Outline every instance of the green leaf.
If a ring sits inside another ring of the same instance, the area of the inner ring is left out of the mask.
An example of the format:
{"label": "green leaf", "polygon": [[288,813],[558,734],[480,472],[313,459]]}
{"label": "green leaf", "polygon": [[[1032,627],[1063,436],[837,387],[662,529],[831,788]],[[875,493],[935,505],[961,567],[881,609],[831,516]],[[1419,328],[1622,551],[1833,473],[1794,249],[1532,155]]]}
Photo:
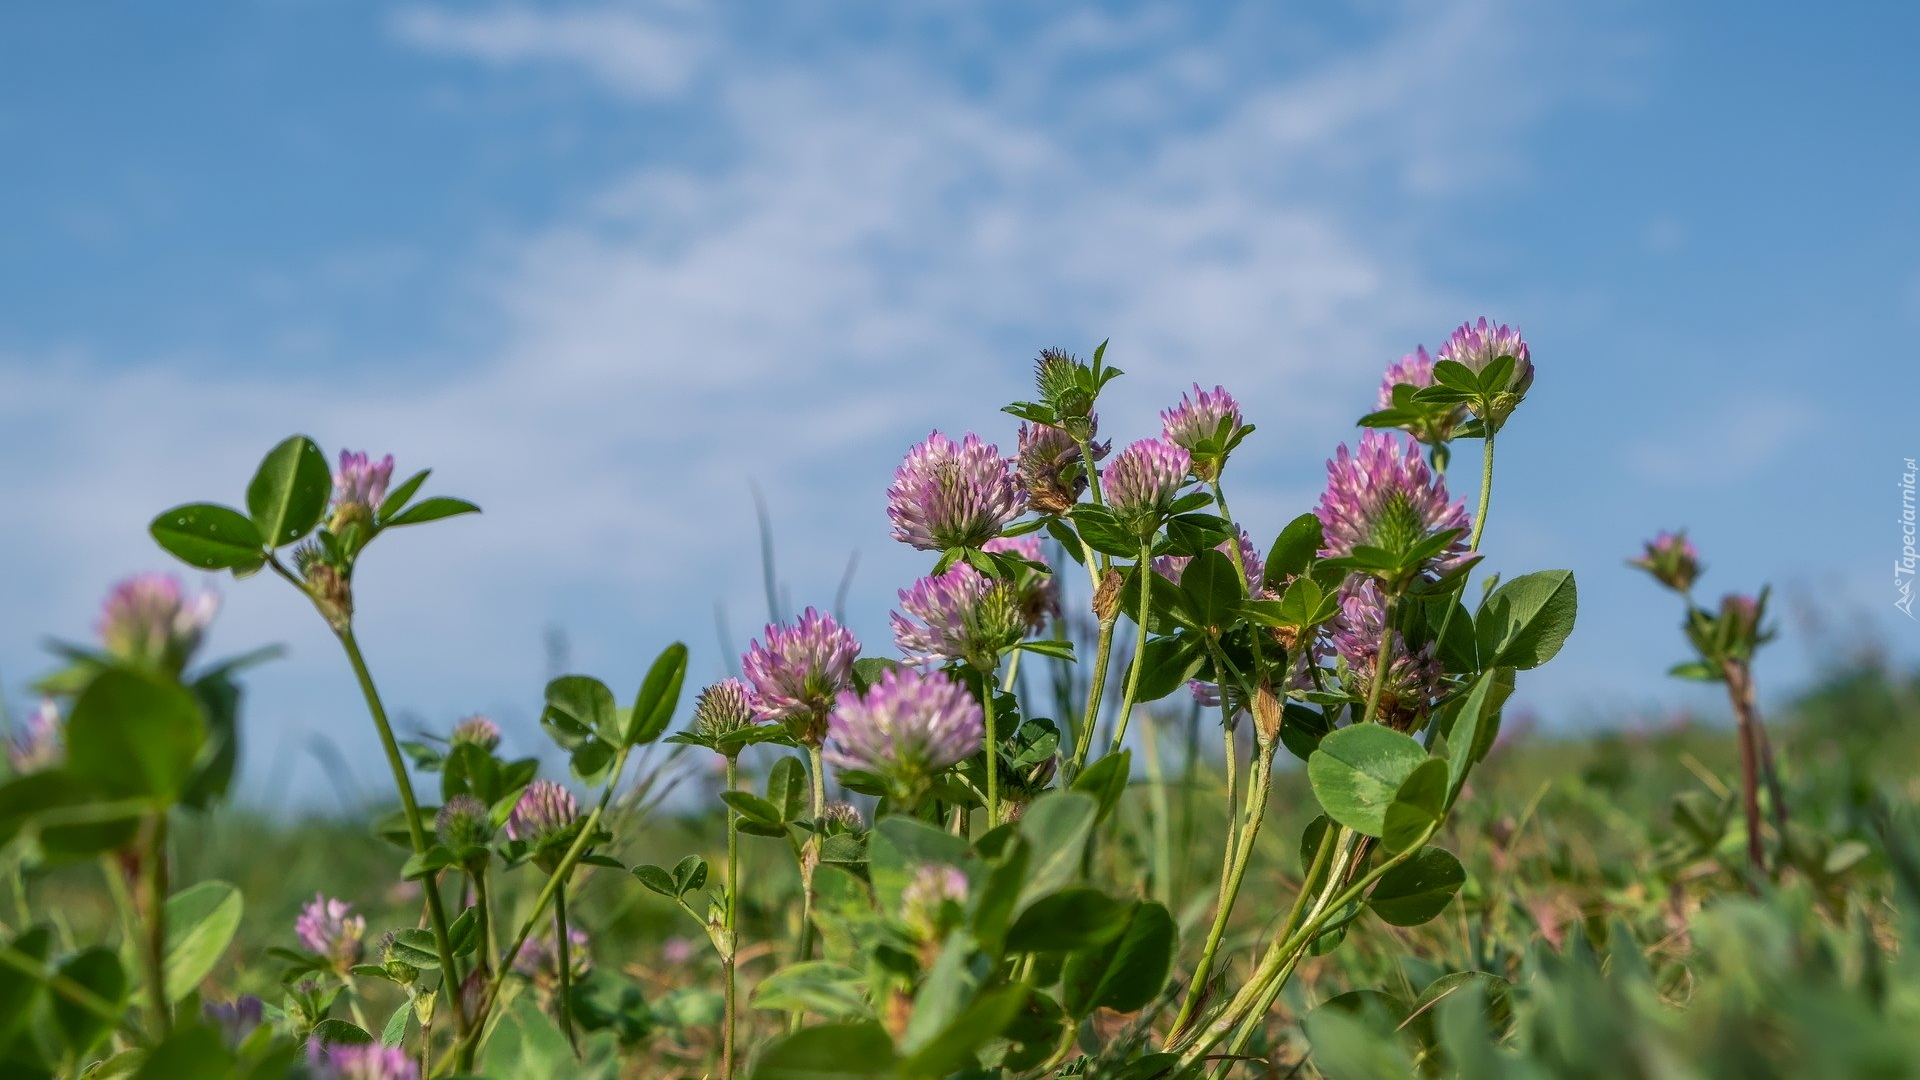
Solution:
{"label": "green leaf", "polygon": [[806,769],[798,757],[785,756],[775,763],[766,780],[766,802],[776,809],[778,824],[799,820],[808,805],[810,790]]}
{"label": "green leaf", "polygon": [[217,965],[235,936],[243,915],[244,901],[239,888],[225,881],[211,880],[198,883],[171,896],[166,902],[167,938],[165,985],[170,1002],[178,1002],[194,991]]}
{"label": "green leaf", "polygon": [[1184,632],[1172,636],[1152,638],[1147,642],[1142,659],[1142,666],[1135,697],[1136,702],[1143,703],[1161,699],[1181,688],[1196,674],[1205,658],[1205,646],[1201,639]]}
{"label": "green leaf", "polygon": [[1333,820],[1366,835],[1378,837],[1384,832],[1386,813],[1401,785],[1428,758],[1425,750],[1411,737],[1377,724],[1357,724],[1326,734],[1309,760],[1307,770],[1312,789],[1321,806]]}
{"label": "green leaf", "polygon": [[1577,592],[1572,571],[1557,570],[1532,573],[1504,583],[1482,605],[1475,620],[1479,659],[1484,667],[1508,666],[1524,670],[1542,665],[1558,653],[1574,627],[1577,604]]}
{"label": "green leaf", "polygon": [[1099,1007],[1123,1013],[1138,1011],[1154,999],[1165,984],[1178,943],[1178,930],[1168,909],[1156,901],[1139,901],[1132,908],[1125,928],[1114,943],[1104,948],[1077,953],[1068,958],[1062,977],[1062,1004],[1074,1019],[1084,1019]]}
{"label": "green leaf", "polygon": [[973,1064],[974,1052],[989,1040],[998,1037],[1019,1012],[1027,996],[1027,986],[1017,983],[986,992],[955,1017],[937,1034],[898,1064],[896,1074],[904,1080],[933,1080],[950,1075]]}
{"label": "green leaf", "polygon": [[380,1038],[381,1045],[391,1046],[400,1045],[404,1040],[411,1020],[414,1016],[414,1009],[410,1001],[403,1001],[392,1013],[383,1028]]}
{"label": "green leaf", "polygon": [[[58,968],[59,974],[91,991],[105,1001],[117,1006],[122,1003],[126,990],[126,978],[118,957],[112,949],[104,946],[94,946],[66,959]],[[114,1022],[57,994],[51,997],[52,1012],[57,1027],[75,1057],[84,1058],[113,1028]]]}
{"label": "green leaf", "polygon": [[1111,511],[1105,507],[1082,503],[1074,507],[1070,514],[1081,540],[1096,551],[1112,556],[1135,557],[1139,554],[1140,544],[1139,538],[1121,527]]}
{"label": "green leaf", "polygon": [[1057,659],[1069,661],[1075,660],[1075,652],[1071,642],[1053,639],[1033,639],[1018,643],[1015,648],[1024,651]]}
{"label": "green leaf", "polygon": [[1456,799],[1473,765],[1485,758],[1498,733],[1501,708],[1514,686],[1513,668],[1496,668],[1485,672],[1479,677],[1454,714],[1451,728],[1446,732],[1449,770],[1448,804]]}
{"label": "green leaf", "polygon": [[238,573],[251,572],[264,564],[263,542],[258,529],[247,517],[228,507],[203,503],[178,506],[156,516],[150,525],[149,532],[162,548],[192,566],[207,570],[233,569]]}
{"label": "green leaf", "polygon": [[1102,757],[1089,766],[1074,779],[1070,790],[1083,793],[1095,799],[1097,805],[1096,824],[1105,820],[1117,806],[1129,783],[1131,752],[1129,748]]}
{"label": "green leaf", "polygon": [[372,1045],[375,1041],[371,1034],[351,1022],[336,1018],[329,1018],[321,1021],[314,1027],[309,1040],[327,1045]]}
{"label": "green leaf", "polygon": [[162,805],[174,802],[189,781],[207,738],[208,726],[195,696],[176,682],[117,667],[100,673],[88,686],[74,706],[67,727],[68,772],[117,798],[149,798]]}
{"label": "green leaf", "polygon": [[752,822],[770,828],[784,828],[785,821],[779,809],[766,800],[745,791],[730,791],[721,794],[722,801]]}
{"label": "green leaf", "polygon": [[624,733],[622,745],[633,746],[654,742],[665,731],[679,702],[687,668],[688,650],[684,643],[675,642],[664,650],[654,661],[639,690]]}
{"label": "green leaf", "polygon": [[1196,622],[1205,628],[1223,629],[1232,624],[1240,602],[1246,598],[1246,580],[1235,568],[1229,555],[1209,547],[1190,562],[1182,572],[1179,587],[1186,596]]}
{"label": "green leaf", "polygon": [[792,965],[775,972],[758,983],[753,992],[751,1003],[755,1008],[787,1012],[810,1012],[834,1019],[871,1019],[873,1011],[867,1000],[864,982],[860,972],[846,966],[826,961],[809,961]]}
{"label": "green leaf", "polygon": [[[133,1080],[223,1080],[234,1075],[234,1058],[222,1043],[218,1034],[209,1027],[194,1025],[177,1030],[147,1056]],[[337,1020],[322,1023],[343,1023]]]}
{"label": "green leaf", "polygon": [[595,736],[618,735],[615,729],[616,705],[612,692],[598,679],[580,675],[565,675],[551,681],[546,688],[542,723],[562,749],[572,750]]}
{"label": "green leaf", "polygon": [[878,1080],[892,1076],[897,1059],[891,1038],[877,1022],[861,1022],[823,1025],[803,1029],[775,1041],[763,1051],[752,1073],[753,1080]]}
{"label": "green leaf", "polygon": [[1106,944],[1120,935],[1127,926],[1130,907],[1095,888],[1075,886],[1049,893],[1032,902],[1015,920],[1007,933],[1006,948],[1008,952],[1068,952]]}
{"label": "green leaf", "polygon": [[292,436],[274,447],[263,459],[247,489],[247,507],[258,534],[270,548],[278,548],[301,539],[319,523],[332,492],[333,478],[326,457],[312,440],[304,436]]}
{"label": "green leaf", "polygon": [[677,888],[672,876],[663,868],[650,864],[633,866],[630,872],[645,887],[654,892],[671,899],[678,896]]}
{"label": "green leaf", "polygon": [[1032,853],[1023,896],[1032,898],[1054,890],[1074,879],[1077,874],[1083,849],[1098,816],[1098,807],[1090,795],[1072,791],[1054,791],[1043,795],[1032,802],[1018,824],[1019,835],[1031,846]]}
{"label": "green leaf", "polygon": [[1430,758],[1420,763],[1400,786],[1384,817],[1383,844],[1388,851],[1397,854],[1420,844],[1437,829],[1445,814],[1449,792],[1449,770],[1447,761],[1437,758]]}
{"label": "green leaf", "polygon": [[419,524],[469,513],[479,513],[481,509],[477,505],[462,499],[443,497],[434,497],[426,499],[403,510],[392,518],[381,523],[383,527],[396,527]]}
{"label": "green leaf", "polygon": [[699,855],[688,855],[678,863],[672,873],[677,895],[683,895],[688,892],[697,890],[704,886],[708,876],[708,865]]}
{"label": "green leaf", "polygon": [[869,872],[879,908],[884,911],[899,911],[902,893],[920,867],[929,864],[949,865],[966,869],[971,861],[967,841],[914,818],[892,815],[883,818],[875,825],[869,838]]}
{"label": "green leaf", "polygon": [[390,519],[404,507],[419,490],[431,473],[430,469],[424,468],[390,491],[388,495],[376,512],[376,521],[382,525],[389,523]]}
{"label": "green leaf", "polygon": [[1406,927],[1420,925],[1439,914],[1466,880],[1465,870],[1455,856],[1439,847],[1427,847],[1381,877],[1369,895],[1367,903],[1380,918],[1392,925]]}
{"label": "green leaf", "polygon": [[1023,887],[1032,847],[1022,838],[1015,836],[988,871],[984,884],[975,891],[970,925],[983,950],[992,953],[997,953]]}
{"label": "green leaf", "polygon": [[1317,516],[1307,512],[1296,518],[1283,529],[1269,550],[1265,564],[1263,584],[1271,588],[1303,573],[1324,545],[1322,526]]}

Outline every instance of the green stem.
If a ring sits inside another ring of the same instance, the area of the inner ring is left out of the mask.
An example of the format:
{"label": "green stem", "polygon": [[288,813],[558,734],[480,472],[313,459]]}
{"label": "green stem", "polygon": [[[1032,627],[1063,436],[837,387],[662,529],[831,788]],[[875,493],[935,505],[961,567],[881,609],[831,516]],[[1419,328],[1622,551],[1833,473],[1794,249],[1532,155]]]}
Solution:
{"label": "green stem", "polygon": [[557,1012],[563,1032],[576,1058],[580,1058],[580,1051],[571,1016],[571,956],[566,902],[567,890],[564,882],[555,893],[553,902],[558,966],[558,979]]}
{"label": "green stem", "polygon": [[1228,849],[1223,860],[1221,889],[1214,920],[1180,1010],[1170,1031],[1178,1033],[1187,1025],[1198,1005],[1251,860],[1252,850],[1265,815],[1265,809],[1271,790],[1273,747],[1270,743],[1260,747],[1256,757],[1245,809],[1245,818],[1238,830],[1238,842]]}
{"label": "green stem", "polygon": [[[136,908],[127,884],[126,876],[116,854],[101,857],[100,867],[121,925],[124,947],[134,949],[140,938]],[[21,929],[26,928],[23,922]]]}
{"label": "green stem", "polygon": [[980,671],[981,678],[986,765],[987,797],[987,828],[991,830],[999,824],[998,740],[994,702],[995,690],[995,671]]}
{"label": "green stem", "polygon": [[[738,818],[730,806],[725,810],[727,845],[726,903],[724,915],[724,926],[727,951],[723,959],[723,968],[725,1007],[722,1056],[722,1080],[733,1080],[737,1018],[736,983],[737,917],[739,879]],[[737,755],[728,755],[726,759],[726,787],[729,792],[737,789]]]}
{"label": "green stem", "polygon": [[1482,478],[1478,506],[1470,541],[1470,550],[1474,551],[1478,550],[1487,519],[1493,474],[1495,442],[1493,430],[1489,425],[1484,441]]}
{"label": "green stem", "polygon": [[1375,671],[1369,689],[1366,707],[1361,723],[1371,723],[1376,720],[1381,691],[1390,665],[1390,655],[1393,637],[1392,621],[1395,607],[1395,597],[1389,594],[1384,597],[1382,608],[1383,625],[1377,651]]}
{"label": "green stem", "polygon": [[167,812],[161,809],[150,821],[145,855],[146,861],[147,913],[144,958],[150,1005],[153,1017],[153,1032],[156,1042],[165,1040],[170,1033],[172,1017],[165,981],[166,944],[167,934],[166,903],[169,891],[166,853],[168,825]]}
{"label": "green stem", "polygon": [[[339,629],[337,635],[347,655],[378,733],[401,800],[414,853],[423,855],[431,846],[406,766],[383,704],[350,624]],[[464,1038],[469,1032],[469,1023],[457,984],[446,915],[439,887],[439,875],[435,871],[422,880],[429,916],[443,975],[440,988],[446,993],[453,1010],[457,1037]]]}
{"label": "green stem", "polygon": [[1068,776],[1069,781],[1084,768],[1095,732],[1095,727],[1109,669],[1115,625],[1119,616],[1116,612],[1100,622],[1093,670],[1073,763],[1073,772]]}
{"label": "green stem", "polygon": [[[1229,507],[1222,483],[1217,479],[1211,483],[1215,501],[1229,530],[1228,546],[1231,560],[1242,581],[1247,581],[1248,577],[1244,555],[1241,549],[1239,528],[1235,522]],[[1263,631],[1255,627],[1251,639],[1255,673],[1263,680],[1265,676],[1264,652],[1262,648]],[[1248,582],[1249,595],[1257,595],[1261,582]]]}
{"label": "green stem", "polygon": [[472,874],[475,885],[475,896],[479,919],[481,940],[485,943],[488,967],[497,971],[501,963],[496,922],[493,916],[490,890],[487,879],[489,869],[484,864]]}
{"label": "green stem", "polygon": [[1153,573],[1149,544],[1143,542],[1139,561],[1135,571],[1140,594],[1137,631],[1133,660],[1125,686],[1117,727],[1109,752],[1116,752],[1123,744],[1135,700],[1147,642],[1151,592],[1150,581],[1146,576]]}
{"label": "green stem", "polygon": [[623,747],[617,752],[605,789],[593,811],[587,817],[574,841],[548,878],[534,905],[489,981],[475,1016],[478,1021],[457,1037],[456,1051],[442,1058],[442,1068],[470,1069],[480,1034],[487,1026],[485,1022],[505,981],[509,968],[560,889],[586,851],[618,784],[631,748]]}
{"label": "green stem", "polygon": [[134,1030],[132,1015],[118,1008],[79,982],[48,967],[30,955],[22,953],[9,945],[0,945],[0,963],[46,985],[56,994],[118,1027]]}

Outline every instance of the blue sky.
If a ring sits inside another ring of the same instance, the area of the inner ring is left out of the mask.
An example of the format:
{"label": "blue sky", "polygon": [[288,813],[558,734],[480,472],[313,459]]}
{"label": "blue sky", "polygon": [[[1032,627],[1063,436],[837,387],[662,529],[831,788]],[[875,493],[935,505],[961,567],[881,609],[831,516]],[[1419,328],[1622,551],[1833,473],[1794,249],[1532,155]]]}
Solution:
{"label": "blue sky", "polygon": [[[1487,549],[1498,570],[1571,566],[1583,585],[1581,625],[1561,658],[1521,687],[1546,724],[1583,724],[1715,702],[1661,674],[1682,652],[1672,607],[1619,563],[1653,529],[1689,525],[1706,553],[1708,593],[1775,582],[1784,632],[1762,679],[1784,692],[1833,652],[1873,639],[1904,661],[1920,655],[1920,628],[1891,608],[1900,460],[1920,454],[1911,345],[1920,332],[1920,74],[1907,51],[1920,21],[1911,5],[1565,3],[1149,4],[375,4],[284,1],[166,10],[144,5],[11,5],[0,16],[0,508],[0,669],[16,706],[45,634],[85,637],[100,595],[120,573],[168,566],[142,531],[152,512],[188,498],[236,499],[261,451],[289,431],[393,453],[488,513],[382,541],[361,579],[363,633],[396,708],[431,725],[489,710],[530,750],[549,625],[565,628],[574,665],[628,688],[666,640],[689,640],[701,677],[721,671],[716,608],[741,644],[763,619],[750,481],[766,491],[793,600],[826,604],[856,550],[851,616],[878,650],[892,593],[925,566],[886,537],[882,491],[902,451],[933,427],[1011,440],[997,405],[1025,393],[1027,361],[1043,345],[1110,348],[1127,373],[1106,409],[1107,431],[1130,440],[1195,378],[1234,389],[1262,429],[1235,462],[1235,509],[1264,537],[1306,507],[1386,363],[1483,312],[1525,328],[1540,370],[1533,397],[1506,431]],[[369,788],[380,776],[348,676],[318,623],[275,581],[227,582],[217,649],[282,640],[292,654],[254,679],[249,782],[255,792],[319,790],[308,739],[335,739]]]}

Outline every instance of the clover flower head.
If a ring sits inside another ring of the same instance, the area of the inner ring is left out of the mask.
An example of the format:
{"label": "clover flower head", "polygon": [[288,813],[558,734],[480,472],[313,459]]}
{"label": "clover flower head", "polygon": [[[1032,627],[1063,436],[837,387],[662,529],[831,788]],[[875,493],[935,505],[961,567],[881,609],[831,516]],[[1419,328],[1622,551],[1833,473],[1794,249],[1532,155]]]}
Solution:
{"label": "clover flower head", "polygon": [[1465,323],[1456,329],[1439,351],[1438,359],[1458,362],[1479,373],[1499,357],[1505,356],[1513,358],[1514,368],[1506,387],[1493,399],[1491,415],[1482,418],[1497,429],[1525,396],[1534,379],[1534,367],[1531,361],[1529,347],[1518,329],[1501,324],[1492,324],[1483,316],[1477,322]]}
{"label": "clover flower head", "polygon": [[491,752],[499,746],[501,739],[501,730],[496,722],[482,715],[474,715],[462,720],[454,726],[450,736],[450,742],[454,745],[470,744]]}
{"label": "clover flower head", "polygon": [[841,693],[829,724],[825,758],[839,768],[866,770],[891,779],[904,792],[911,792],[940,772],[979,752],[984,734],[984,712],[965,687],[942,672],[921,672],[911,668],[887,669],[863,696],[850,690]]}
{"label": "clover flower head", "polygon": [[420,1080],[418,1064],[403,1047],[375,1043],[365,1044],[323,1043],[316,1039],[308,1043],[308,1075],[314,1080]]}
{"label": "clover flower head", "polygon": [[[1330,626],[1333,651],[1346,664],[1349,690],[1364,699],[1370,695],[1377,669],[1385,615],[1385,594],[1374,579],[1354,574],[1343,586],[1340,595],[1340,611]],[[1390,661],[1379,693],[1378,716],[1382,722],[1403,731],[1414,728],[1443,690],[1443,672],[1430,642],[1409,655],[1403,635],[1392,632]]]}
{"label": "clover flower head", "polygon": [[[543,936],[526,941],[512,962],[512,970],[526,978],[541,982],[556,982],[559,974],[559,952],[554,935],[550,932]],[[581,978],[592,969],[589,937],[582,929],[570,926],[568,932],[568,957],[571,979]]]}
{"label": "clover flower head", "polygon": [[456,850],[467,847],[483,846],[491,840],[493,829],[488,807],[475,796],[460,794],[448,799],[435,817],[436,835],[441,843]]}
{"label": "clover flower head", "polygon": [[1652,540],[1645,543],[1643,555],[1639,559],[1631,560],[1630,564],[1646,571],[1659,583],[1678,592],[1687,593],[1699,576],[1701,569],[1696,548],[1683,531],[1677,533],[1662,531]]}
{"label": "clover flower head", "polygon": [[696,951],[693,941],[685,936],[676,935],[668,938],[661,943],[661,959],[664,964],[671,966],[678,966],[686,964],[694,958]]}
{"label": "clover flower head", "polygon": [[11,734],[6,747],[8,763],[16,776],[56,766],[64,760],[63,725],[57,703],[50,698],[43,698],[18,730]]}
{"label": "clover flower head", "polygon": [[520,796],[507,821],[506,830],[511,839],[525,841],[538,848],[562,836],[579,820],[579,808],[574,796],[566,787],[552,780],[539,779],[530,783]]}
{"label": "clover flower head", "polygon": [[701,692],[697,698],[694,713],[694,726],[699,733],[710,739],[717,739],[752,725],[754,718],[749,689],[741,680],[729,677],[712,684]]}
{"label": "clover flower head", "polygon": [[[1434,473],[1423,459],[1415,442],[1382,431],[1367,431],[1352,452],[1343,443],[1328,464],[1328,485],[1314,511],[1323,526],[1323,557],[1346,557],[1360,544],[1396,553],[1407,550],[1436,532],[1468,529],[1471,523],[1463,503],[1450,502],[1444,478]],[[1421,570],[1444,573],[1467,555],[1465,538],[1459,536]]]}
{"label": "clover flower head", "polygon": [[158,573],[131,576],[114,585],[104,605],[96,627],[104,650],[118,660],[178,673],[192,657],[219,608],[219,595],[208,590],[188,597],[176,577]]}
{"label": "clover flower head", "polygon": [[1228,452],[1241,432],[1246,427],[1239,403],[1221,386],[1207,392],[1195,383],[1190,394],[1184,394],[1178,405],[1161,413],[1165,440],[1188,451],[1197,474],[1206,481],[1216,478]]}
{"label": "clover flower head", "polygon": [[[1393,395],[1396,387],[1402,385],[1424,388],[1434,385],[1433,367],[1434,360],[1422,345],[1386,370],[1379,390],[1376,408],[1384,411],[1394,407]],[[1420,420],[1403,423],[1402,427],[1422,443],[1437,446],[1448,441],[1457,427],[1466,420],[1467,410],[1462,404],[1444,408],[1436,408],[1423,414]]]}
{"label": "clover flower head", "polygon": [[940,864],[926,864],[919,867],[901,894],[901,919],[911,934],[920,941],[938,941],[950,925],[958,922],[969,895],[970,887],[966,874],[957,867]]}
{"label": "clover flower head", "polygon": [[342,450],[334,479],[334,499],[336,510],[347,507],[360,507],[372,513],[385,499],[394,467],[394,459],[390,453],[378,461],[373,461],[367,452],[353,452]]}
{"label": "clover flower head", "polygon": [[327,958],[342,970],[359,962],[363,954],[366,925],[364,917],[352,914],[352,904],[317,893],[314,899],[303,908],[295,923],[296,936],[307,950]]}
{"label": "clover flower head", "polygon": [[[1040,513],[1058,516],[1066,514],[1087,488],[1088,482],[1079,447],[1070,433],[1061,428],[1045,424],[1023,422],[1019,429],[1016,459],[1017,477],[1027,505]],[[1093,441],[1098,429],[1098,416],[1089,416],[1086,422],[1090,432],[1088,448],[1095,462],[1105,460],[1112,444]]]}
{"label": "clover flower head", "polygon": [[1144,532],[1158,525],[1184,485],[1191,470],[1192,460],[1187,450],[1164,439],[1142,439],[1123,449],[1104,472],[1105,490],[1108,505],[1123,522]]}
{"label": "clover flower head", "polygon": [[997,664],[1000,651],[1020,641],[1027,626],[1015,588],[1008,583],[989,578],[962,561],[939,574],[923,578],[897,593],[902,611],[890,614],[896,644],[910,664],[935,664],[947,661],[965,661],[984,671]]}
{"label": "clover flower head", "polygon": [[783,722],[802,739],[817,746],[826,713],[831,709],[836,695],[852,681],[852,666],[861,649],[858,640],[829,616],[809,607],[795,624],[767,625],[762,640],[754,641],[742,660],[742,671],[750,690],[750,701],[756,718]]}
{"label": "clover flower head", "polygon": [[262,998],[249,994],[224,1002],[205,1002],[202,1007],[202,1014],[206,1021],[220,1033],[223,1044],[230,1049],[236,1049],[264,1020],[264,1006]]}
{"label": "clover flower head", "polygon": [[[1237,537],[1233,540],[1223,541],[1214,549],[1232,558],[1232,544],[1237,542],[1242,565],[1244,569],[1249,596],[1257,597],[1261,594],[1265,571],[1264,562],[1244,528],[1236,526]],[[1181,584],[1186,569],[1193,559],[1189,556],[1164,555],[1153,558],[1152,566],[1155,571],[1176,584]]]}
{"label": "clover flower head", "polygon": [[958,444],[936,430],[922,443],[912,448],[895,474],[888,492],[888,511],[894,538],[921,550],[943,550],[956,547],[980,547],[1024,510],[1024,499],[1009,462],[1001,457],[997,447],[968,432]]}
{"label": "clover flower head", "polygon": [[842,801],[834,801],[827,804],[825,808],[825,817],[828,822],[836,824],[848,831],[858,832],[866,830],[866,824],[859,809],[851,803]]}

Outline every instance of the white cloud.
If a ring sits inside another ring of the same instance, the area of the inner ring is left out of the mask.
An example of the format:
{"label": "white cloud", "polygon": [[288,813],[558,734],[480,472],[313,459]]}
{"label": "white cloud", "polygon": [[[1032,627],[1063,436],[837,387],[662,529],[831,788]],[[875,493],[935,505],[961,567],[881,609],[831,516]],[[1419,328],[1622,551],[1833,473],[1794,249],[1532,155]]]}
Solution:
{"label": "white cloud", "polygon": [[[1167,31],[1167,8],[1129,24],[1071,15],[972,88],[899,50],[819,62],[777,57],[731,64],[724,32],[697,8],[408,7],[394,23],[403,42],[494,66],[571,65],[624,96],[700,93],[729,146],[723,164],[649,163],[610,183],[591,207],[525,236],[481,299],[507,319],[499,349],[455,375],[364,374],[345,385],[268,383],[181,367],[0,364],[9,460],[36,462],[37,478],[13,482],[0,527],[37,540],[0,596],[11,612],[84,612],[113,572],[159,561],[138,532],[150,512],[173,501],[239,492],[256,455],[288,429],[400,452],[403,467],[436,463],[439,488],[480,501],[487,516],[393,539],[363,580],[366,619],[403,700],[442,714],[537,694],[539,622],[578,618],[582,667],[636,679],[650,643],[684,635],[704,653],[711,600],[726,597],[737,630],[757,625],[758,582],[745,481],[755,476],[772,494],[784,565],[802,601],[827,602],[850,547],[862,550],[860,624],[878,632],[891,587],[920,564],[885,540],[882,490],[900,452],[932,426],[1011,432],[997,405],[1024,392],[1026,358],[1041,345],[1115,340],[1112,358],[1129,372],[1108,414],[1110,434],[1136,438],[1187,380],[1225,381],[1249,404],[1265,435],[1237,508],[1268,528],[1314,484],[1319,460],[1389,358],[1450,325],[1454,306],[1407,253],[1433,196],[1521,168],[1517,134],[1560,91],[1523,20],[1497,3],[1411,9],[1374,43],[1291,75],[1235,70],[1204,41],[1160,51],[1055,101],[1022,81],[1030,67]],[[308,627],[283,675],[265,675],[258,708],[299,726],[354,708],[322,636]],[[272,583],[233,585],[232,640],[288,637],[290,603],[250,599]],[[1176,93],[1212,97],[1207,120],[1115,130],[1137,103]],[[1515,70],[1542,69],[1530,93],[1516,92]]]}

